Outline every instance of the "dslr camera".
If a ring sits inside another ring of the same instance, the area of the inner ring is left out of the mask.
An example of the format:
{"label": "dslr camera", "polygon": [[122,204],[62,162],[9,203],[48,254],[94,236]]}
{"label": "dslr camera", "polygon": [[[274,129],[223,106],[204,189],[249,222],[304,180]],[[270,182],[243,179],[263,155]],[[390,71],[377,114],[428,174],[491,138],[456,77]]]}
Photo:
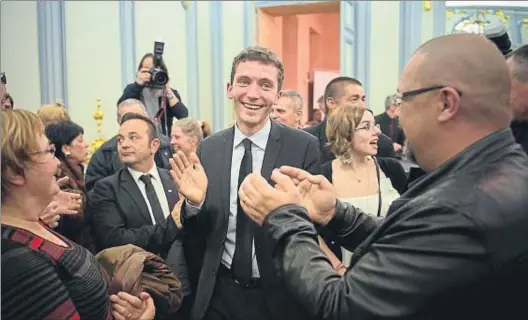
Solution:
{"label": "dslr camera", "polygon": [[149,70],[150,76],[151,74],[150,80],[147,85],[148,87],[162,88],[168,83],[169,79],[167,72],[162,67],[163,63],[162,58],[164,50],[164,42],[154,42],[153,61],[153,67]]}

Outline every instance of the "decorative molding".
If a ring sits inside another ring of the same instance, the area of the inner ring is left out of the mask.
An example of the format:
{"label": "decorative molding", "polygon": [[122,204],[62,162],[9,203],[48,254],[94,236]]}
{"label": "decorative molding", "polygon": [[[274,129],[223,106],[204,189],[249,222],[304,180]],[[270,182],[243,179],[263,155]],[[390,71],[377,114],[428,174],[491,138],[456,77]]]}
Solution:
{"label": "decorative molding", "polygon": [[186,17],[186,46],[185,44],[187,59],[187,102],[186,104],[189,110],[189,115],[197,119],[200,119],[200,107],[199,90],[198,92],[199,84],[198,53],[198,24],[197,5],[196,1],[185,1],[189,2],[188,6],[184,6]]}
{"label": "decorative molding", "polygon": [[[357,22],[356,6],[357,2],[348,0],[340,1],[340,74],[343,76],[357,77],[357,72],[356,68],[358,64],[356,54],[359,49],[357,45],[356,34]],[[352,56],[352,61],[348,61],[351,54]]]}
{"label": "decorative molding", "polygon": [[133,82],[136,76],[136,62],[135,21],[135,6],[134,1],[119,1],[120,30],[121,50],[121,62],[122,84],[123,88],[128,84]]}
{"label": "decorative molding", "polygon": [[65,24],[65,8],[66,2],[60,1],[37,1],[37,8],[38,38],[41,95],[41,104],[53,104],[58,100],[62,100],[67,109],[68,107],[67,84],[67,67],[66,47]]}
{"label": "decorative molding", "polygon": [[243,2],[244,7],[243,12],[243,17],[244,47],[246,48],[251,46],[254,44],[255,36],[255,30],[254,26],[256,13],[255,8],[252,1],[247,0]]}
{"label": "decorative molding", "polygon": [[184,10],[187,10],[189,7],[190,1],[186,0],[181,0],[180,2]]}
{"label": "decorative molding", "polygon": [[357,1],[355,4],[356,7],[355,12],[355,19],[356,27],[355,25],[356,35],[357,35],[355,48],[356,54],[355,65],[356,77],[362,81],[365,91],[366,96],[370,98],[370,66],[371,32],[371,5],[370,1]]}
{"label": "decorative molding", "polygon": [[446,34],[446,5],[445,1],[433,1],[433,35],[434,37],[438,37]]}
{"label": "decorative molding", "polygon": [[254,3],[255,8],[264,8],[268,7],[285,6],[293,5],[310,4],[320,2],[330,2],[333,0],[318,0],[320,1],[315,0],[307,1],[295,0],[292,0],[288,1],[250,1]]}
{"label": "decorative molding", "polygon": [[412,55],[415,50],[421,45],[422,10],[421,3],[416,1],[400,1],[400,48],[399,57],[400,63],[399,70],[400,76],[408,60]]}
{"label": "decorative molding", "polygon": [[223,74],[223,30],[222,7],[222,1],[211,1],[209,4],[210,36],[211,46],[210,50],[212,71],[211,78],[211,85],[213,105],[212,109],[213,131],[219,131],[225,127],[224,114],[224,88],[223,83],[224,79]]}

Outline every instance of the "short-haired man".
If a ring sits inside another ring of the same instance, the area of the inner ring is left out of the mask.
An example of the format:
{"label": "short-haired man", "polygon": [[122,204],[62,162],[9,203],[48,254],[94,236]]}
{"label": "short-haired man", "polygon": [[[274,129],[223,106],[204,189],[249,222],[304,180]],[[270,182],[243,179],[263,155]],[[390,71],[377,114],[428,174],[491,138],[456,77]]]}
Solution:
{"label": "short-haired man", "polygon": [[203,139],[203,132],[200,124],[197,120],[189,118],[185,118],[174,122],[171,131],[171,144],[173,148],[174,153],[180,150],[188,156],[192,153],[196,153],[196,148]]}
{"label": "short-haired man", "polygon": [[[330,81],[325,88],[324,99],[327,116],[322,123],[303,129],[307,132],[319,139],[321,159],[321,164],[323,164],[336,158],[335,157],[328,146],[328,140],[326,134],[326,125],[327,119],[335,109],[340,107],[347,102],[358,102],[360,105],[365,106],[366,97],[362,83],[358,80],[350,77],[339,77]],[[395,157],[395,153],[392,144],[392,140],[385,135],[381,134],[378,139],[378,157]]]}
{"label": "short-haired man", "polygon": [[272,106],[270,117],[273,120],[284,125],[295,128],[301,128],[301,124],[304,104],[303,99],[297,91],[293,90],[285,90],[280,93],[279,98],[276,103]]}
{"label": "short-haired man", "polygon": [[385,112],[375,116],[376,123],[380,125],[381,132],[390,138],[391,138],[395,152],[401,152],[404,144],[405,138],[403,131],[400,126],[397,114],[397,108],[395,104],[392,96],[387,96],[385,100]]}
{"label": "short-haired man", "polygon": [[[386,220],[380,224],[373,218],[350,205],[336,201],[332,186],[322,177],[315,177],[295,168],[283,168],[272,177],[277,184],[274,189],[257,175],[249,175],[239,191],[242,206],[276,243],[275,252],[289,288],[313,315],[324,315],[324,319],[510,319],[525,318],[525,293],[528,276],[528,242],[524,241],[528,232],[528,158],[515,140],[509,127],[512,114],[509,104],[510,82],[507,66],[499,50],[482,36],[470,34],[454,34],[433,39],[423,44],[411,58],[404,70],[395,98],[400,109],[400,122],[419,165],[429,173],[391,205]],[[325,225],[339,235],[342,244],[354,251],[351,267],[343,277],[339,276],[319,249],[312,221]],[[304,195],[295,186],[291,176],[300,182]]]}
{"label": "short-haired man", "polygon": [[512,84],[511,91],[510,102],[514,111],[514,121],[510,124],[517,142],[522,145],[523,149],[528,153],[528,45],[525,45],[514,51],[508,58],[507,62],[510,72]]}
{"label": "short-haired man", "polygon": [[233,102],[236,118],[235,126],[212,135],[203,141],[198,149],[199,157],[192,155],[189,160],[182,151],[176,154],[173,169],[178,188],[187,201],[182,210],[183,226],[187,233],[195,237],[201,235],[203,239],[195,239],[194,243],[202,243],[204,247],[199,252],[204,253],[193,312],[193,320],[201,319],[304,320],[311,319],[284,287],[284,280],[276,271],[273,259],[273,244],[268,241],[268,237],[262,237],[262,231],[255,227],[240,207],[237,191],[241,181],[251,172],[258,171],[268,180],[273,170],[287,164],[317,173],[320,168],[317,140],[306,132],[277,124],[270,120],[269,114],[279,95],[284,77],[284,67],[277,55],[268,49],[257,47],[250,47],[240,52],[233,60],[231,75],[227,88],[227,95]]}
{"label": "short-haired man", "polygon": [[[119,159],[117,149],[117,135],[101,145],[92,156],[88,165],[85,176],[85,181],[87,190],[91,190],[96,182],[101,179],[111,175],[118,171],[123,165]],[[117,121],[119,125],[121,118],[127,113],[135,113],[148,116],[146,109],[142,102],[136,99],[126,99],[119,104],[117,108]],[[160,142],[160,146],[155,156],[156,165],[161,168],[170,169],[169,158],[173,156],[169,139],[162,134],[159,138]]]}
{"label": "short-haired man", "polygon": [[[98,248],[102,250],[108,248],[131,244],[163,257],[181,282],[184,294],[189,295],[191,290],[187,272],[187,266],[183,248],[183,232],[177,226],[179,219],[178,209],[174,210],[179,200],[178,191],[168,170],[156,167],[154,157],[159,147],[160,143],[155,125],[146,115],[135,113],[128,113],[123,116],[117,137],[117,144],[119,157],[124,166],[112,175],[96,182],[94,187],[89,208],[90,213],[93,218],[93,228]],[[191,301],[184,300],[184,308],[190,309]]]}

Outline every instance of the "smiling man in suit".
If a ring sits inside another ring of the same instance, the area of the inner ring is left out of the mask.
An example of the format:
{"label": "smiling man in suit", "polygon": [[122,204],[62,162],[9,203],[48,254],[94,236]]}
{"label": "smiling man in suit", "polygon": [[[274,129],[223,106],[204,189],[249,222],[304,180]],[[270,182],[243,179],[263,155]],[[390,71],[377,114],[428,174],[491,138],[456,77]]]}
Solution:
{"label": "smiling man in suit", "polygon": [[199,158],[192,153],[189,161],[182,151],[174,157],[173,174],[181,194],[188,199],[182,210],[183,225],[188,234],[204,236],[201,241],[193,241],[202,244],[203,262],[199,278],[192,318],[212,320],[232,320],[245,319],[260,320],[275,319],[300,320],[311,319],[284,286],[284,281],[276,272],[272,258],[272,245],[269,240],[242,211],[238,199],[238,187],[243,178],[254,170],[260,171],[265,178],[269,179],[273,169],[287,164],[317,173],[319,169],[319,149],[317,139],[303,131],[278,124],[269,119],[270,110],[278,98],[284,78],[284,68],[279,58],[270,50],[259,47],[251,47],[242,51],[233,61],[230,81],[227,85],[227,96],[232,100],[237,120],[234,126],[209,137],[200,144],[198,150]]}
{"label": "smiling man in suit", "polygon": [[[177,228],[176,222],[179,217],[174,209],[179,199],[177,188],[168,170],[156,167],[154,157],[160,145],[154,124],[150,119],[143,115],[132,113],[128,113],[123,116],[117,137],[117,147],[120,160],[125,166],[114,174],[97,182],[94,187],[90,209],[94,220],[93,227],[100,250],[104,249],[129,244],[135,245],[155,254],[160,254],[175,273],[182,284],[182,288],[186,296],[190,294],[186,263],[182,246],[183,232]],[[185,297],[181,310],[190,309]]]}

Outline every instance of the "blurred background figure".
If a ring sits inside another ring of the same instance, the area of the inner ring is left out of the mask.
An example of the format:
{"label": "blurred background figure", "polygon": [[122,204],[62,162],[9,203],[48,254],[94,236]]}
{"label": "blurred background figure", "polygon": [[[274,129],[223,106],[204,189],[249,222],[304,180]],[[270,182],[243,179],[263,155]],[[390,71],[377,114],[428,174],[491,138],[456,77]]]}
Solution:
{"label": "blurred background figure", "polygon": [[382,133],[392,139],[394,150],[397,154],[401,154],[405,139],[405,136],[400,126],[397,113],[397,107],[394,102],[393,96],[391,95],[386,97],[385,102],[385,112],[375,116],[376,123],[379,124]]}
{"label": "blurred background figure", "polygon": [[59,101],[55,104],[43,105],[38,109],[37,114],[39,116],[45,127],[50,124],[62,121],[71,121],[70,117],[62,102]]}
{"label": "blurred background figure", "polygon": [[195,152],[198,145],[203,139],[203,133],[201,123],[197,120],[190,118],[185,118],[177,121],[173,123],[171,134],[171,144],[173,148],[173,152],[181,151],[185,153],[189,157],[191,153]]}
{"label": "blurred background figure", "polygon": [[84,173],[84,163],[87,159],[89,146],[84,139],[84,129],[72,121],[61,121],[50,124],[45,128],[46,135],[55,150],[54,154],[60,163],[59,168],[56,173],[56,179],[68,177],[68,182],[60,189],[70,192],[78,193],[82,195],[82,202],[81,207],[75,215],[63,215],[59,220],[55,231],[95,253],[95,248],[90,229],[91,219],[85,215],[86,197],[86,191]]}
{"label": "blurred background figure", "polygon": [[14,103],[13,99],[7,91],[7,78],[4,72],[3,71],[0,75],[0,83],[1,81],[0,88],[0,101],[2,109],[3,110],[13,109],[14,107]]}
{"label": "blurred background figure", "polygon": [[297,91],[293,90],[283,90],[280,94],[276,104],[273,105],[270,114],[270,118],[275,121],[284,125],[296,128],[301,128],[301,124],[303,111],[304,102],[302,97]]}
{"label": "blurred background figure", "polygon": [[484,34],[489,40],[493,42],[502,53],[505,56],[509,55],[512,51],[512,44],[505,25],[499,22],[495,22],[485,26],[484,29]]}

